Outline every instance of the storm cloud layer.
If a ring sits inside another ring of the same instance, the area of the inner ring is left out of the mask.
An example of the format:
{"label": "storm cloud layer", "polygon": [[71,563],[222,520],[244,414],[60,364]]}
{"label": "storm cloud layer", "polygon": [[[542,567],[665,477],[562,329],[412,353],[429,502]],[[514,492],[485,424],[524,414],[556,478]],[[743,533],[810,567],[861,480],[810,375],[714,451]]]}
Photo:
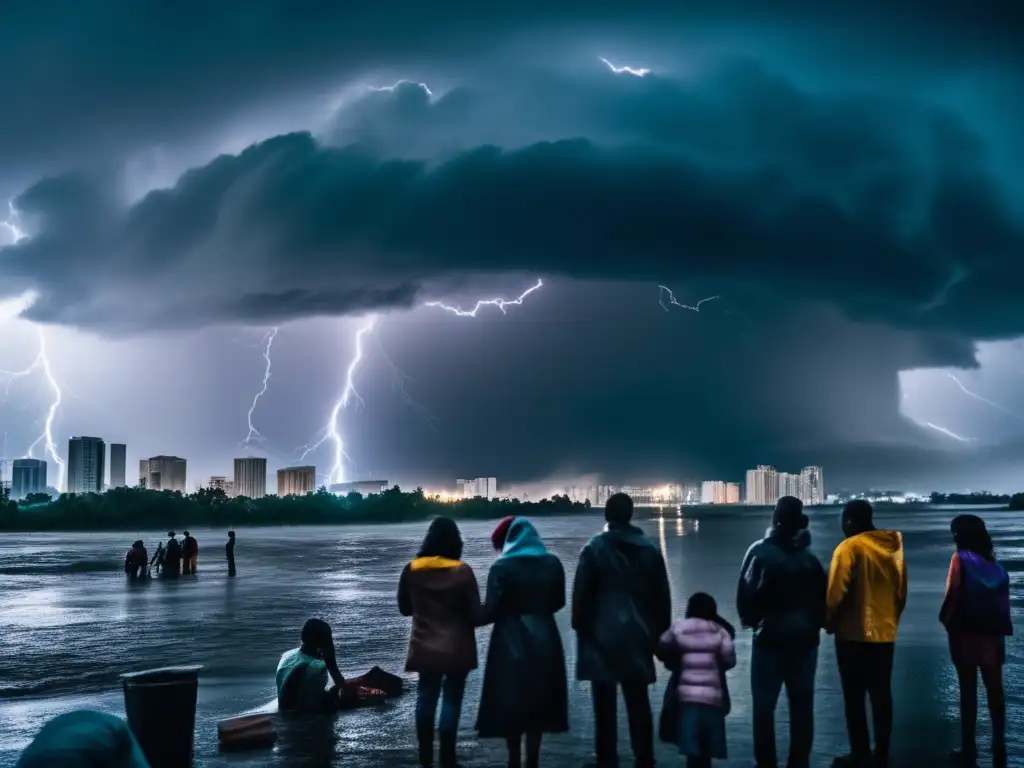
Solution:
{"label": "storm cloud layer", "polygon": [[[122,337],[227,324],[280,325],[297,320],[411,310],[433,299],[473,297],[473,286],[524,286],[541,275],[566,296],[563,318],[600,297],[614,316],[635,312],[614,297],[644,297],[656,309],[659,283],[693,296],[721,295],[698,316],[680,309],[657,322],[699,324],[703,364],[683,356],[658,381],[672,383],[641,418],[634,394],[645,382],[605,374],[581,400],[636,412],[604,435],[593,418],[565,421],[561,445],[520,460],[528,437],[495,443],[490,462],[525,480],[562,461],[598,473],[623,468],[626,453],[670,470],[679,463],[731,472],[774,451],[792,461],[847,455],[854,445],[899,445],[900,455],[936,441],[898,415],[897,372],[912,368],[976,365],[974,344],[1024,336],[1024,219],[1011,126],[1024,126],[1019,105],[1001,97],[1022,74],[1021,20],[986,5],[931,4],[927,14],[870,3],[838,6],[783,1],[771,13],[738,15],[725,4],[695,3],[684,7],[550,4],[541,12],[502,2],[472,8],[378,5],[358,11],[258,2],[204,9],[137,4],[90,38],[115,5],[99,3],[84,19],[70,6],[60,30],[26,6],[0,34],[0,65],[25,73],[7,81],[0,137],[0,190],[10,190],[16,225],[30,236],[0,248],[0,299],[34,294],[26,319]],[[673,339],[640,325],[628,336],[638,370],[645,370]],[[528,408],[554,408],[561,400],[557,378],[526,385],[517,402]],[[434,460],[452,465],[464,461],[456,435],[472,428],[452,412]],[[732,426],[701,421],[703,394],[682,402],[672,391],[716,392]],[[581,363],[595,320],[554,336]],[[801,412],[777,422],[758,417],[763,387],[778,391],[773,412]],[[529,366],[530,336],[522,347],[504,338],[504,363]],[[147,181],[132,176],[142,159],[158,156],[160,166]],[[476,407],[504,423],[509,404],[492,399]],[[644,77],[614,71],[599,58],[653,70]],[[411,473],[426,444],[393,462]],[[806,389],[792,382],[794,369],[812,375]],[[585,363],[596,371],[607,349]],[[840,431],[841,413],[859,415]],[[442,413],[444,391],[431,396]]]}

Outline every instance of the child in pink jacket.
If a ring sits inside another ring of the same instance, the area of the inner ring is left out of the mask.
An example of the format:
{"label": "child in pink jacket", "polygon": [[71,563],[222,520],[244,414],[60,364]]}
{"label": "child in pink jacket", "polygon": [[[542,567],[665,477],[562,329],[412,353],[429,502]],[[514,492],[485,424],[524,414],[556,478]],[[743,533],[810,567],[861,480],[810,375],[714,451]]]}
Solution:
{"label": "child in pink jacket", "polygon": [[689,600],[685,618],[678,621],[660,637],[659,656],[666,659],[676,656],[679,660],[679,678],[677,693],[680,704],[679,710],[678,741],[681,754],[686,755],[688,768],[709,768],[713,759],[727,759],[725,726],[726,706],[725,671],[736,666],[736,655],[733,640],[718,614],[716,600],[706,593],[695,593]]}

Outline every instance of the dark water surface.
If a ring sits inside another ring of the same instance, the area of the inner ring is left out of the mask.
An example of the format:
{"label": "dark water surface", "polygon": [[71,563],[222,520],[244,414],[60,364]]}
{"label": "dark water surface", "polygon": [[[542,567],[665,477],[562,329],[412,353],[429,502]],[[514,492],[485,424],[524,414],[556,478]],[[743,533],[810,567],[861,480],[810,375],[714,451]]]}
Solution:
{"label": "dark water surface", "polygon": [[[240,529],[236,553],[239,577],[227,579],[221,531],[197,530],[200,552],[198,577],[128,587],[121,572],[123,555],[135,534],[17,534],[0,537],[0,766],[9,766],[45,720],[62,712],[89,706],[124,716],[118,673],[167,665],[202,664],[196,735],[197,763],[203,766],[329,765],[368,766],[414,765],[413,693],[383,707],[342,714],[333,729],[283,733],[277,750],[230,756],[217,754],[216,721],[263,705],[274,697],[274,672],[281,653],[295,646],[304,619],[320,615],[334,626],[343,673],[358,674],[375,664],[401,672],[409,623],[397,613],[395,595],[398,573],[417,548],[424,524],[365,527]],[[955,510],[879,514],[879,527],[896,527],[904,531],[911,590],[898,644],[894,680],[896,701],[895,766],[942,764],[957,740],[955,679],[937,616],[951,549],[947,525]],[[666,555],[677,609],[691,592],[705,590],[717,596],[724,616],[736,622],[733,598],[739,563],[748,543],[763,534],[767,520],[762,512],[700,511],[698,519],[640,521]],[[824,766],[847,746],[842,704],[831,641],[824,641],[817,676],[815,766]],[[571,733],[546,739],[543,755],[548,765],[582,765],[591,756],[592,720],[588,687],[570,680]],[[734,708],[728,722],[730,766],[752,765],[749,681],[750,635],[744,631],[738,640],[739,667],[729,675]],[[1024,537],[1019,514],[985,511],[1000,556],[1011,573],[1014,617],[1021,616]],[[579,549],[604,521],[595,515],[538,519],[538,528],[571,575]],[[1007,681],[1011,765],[1024,765],[1024,696],[1021,641],[1017,636],[1008,643]],[[466,767],[504,764],[503,743],[477,740],[473,731],[481,679],[480,671],[469,677],[459,752]],[[483,585],[491,560],[489,536],[493,523],[463,524],[467,559]],[[826,564],[840,534],[837,512],[815,512],[812,516],[813,548]],[[558,615],[571,671],[574,667],[575,646],[566,609]],[[658,760],[670,766],[682,762],[673,749],[661,745]],[[489,629],[478,632],[481,660],[485,659]],[[629,756],[624,718],[619,753]],[[160,537],[155,530],[144,536],[151,551]],[[659,708],[665,680],[651,690]],[[981,738],[987,742],[988,728],[982,717]]]}

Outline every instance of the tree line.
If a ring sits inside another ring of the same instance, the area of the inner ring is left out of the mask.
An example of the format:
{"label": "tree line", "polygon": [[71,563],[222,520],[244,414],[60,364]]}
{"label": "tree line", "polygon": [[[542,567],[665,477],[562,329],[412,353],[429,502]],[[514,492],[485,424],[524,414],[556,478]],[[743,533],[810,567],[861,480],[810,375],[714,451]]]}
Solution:
{"label": "tree line", "polygon": [[968,493],[949,493],[945,494],[936,492],[930,493],[930,500],[932,504],[966,505],[987,505],[991,506],[1011,504],[1014,498],[1024,495],[1018,494],[1012,496],[1008,494],[995,494],[985,491]]}
{"label": "tree line", "polygon": [[51,530],[135,530],[161,528],[180,530],[189,526],[232,527],[271,525],[301,525],[420,521],[442,514],[461,519],[490,519],[513,515],[532,516],[590,511],[590,503],[573,502],[566,494],[537,501],[477,498],[449,501],[427,496],[420,487],[408,493],[395,486],[378,494],[363,495],[355,491],[340,497],[322,488],[314,493],[281,497],[265,496],[261,498],[228,497],[222,489],[202,488],[190,494],[133,487],[114,488],[102,493],[74,494],[64,493],[55,499],[47,494],[31,494],[20,502],[12,500],[8,488],[0,489],[0,530],[44,531]]}

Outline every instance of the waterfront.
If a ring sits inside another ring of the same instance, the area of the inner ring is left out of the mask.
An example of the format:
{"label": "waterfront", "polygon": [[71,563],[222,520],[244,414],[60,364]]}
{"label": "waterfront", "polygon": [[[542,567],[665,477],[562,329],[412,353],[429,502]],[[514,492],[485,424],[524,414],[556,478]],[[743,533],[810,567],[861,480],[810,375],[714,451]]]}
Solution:
{"label": "waterfront", "polygon": [[[336,725],[337,743],[323,734],[286,734],[276,751],[226,757],[216,753],[215,721],[260,706],[274,697],[273,673],[281,652],[295,646],[303,619],[317,614],[334,625],[342,670],[355,675],[375,664],[401,671],[409,622],[398,615],[394,599],[398,573],[416,549],[426,525],[240,529],[237,554],[239,577],[229,581],[223,559],[224,531],[193,530],[200,543],[199,575],[194,579],[127,586],[120,571],[124,551],[133,539],[143,535],[152,552],[160,532],[73,534],[7,534],[0,542],[0,584],[4,616],[0,636],[0,767],[9,765],[45,719],[69,709],[92,707],[124,715],[118,673],[168,664],[203,663],[196,738],[198,765],[323,765],[333,756],[350,766],[413,764],[412,694],[379,709],[342,714]],[[948,522],[961,508],[880,512],[879,527],[894,526],[904,531],[911,585],[894,672],[897,766],[943,758],[957,742],[955,679],[937,616],[950,549]],[[733,598],[739,564],[748,543],[764,533],[768,513],[701,509],[697,519],[640,520],[667,556],[676,608],[698,588],[713,593],[726,617],[735,621]],[[847,744],[832,645],[824,641],[817,680],[815,765],[824,765]],[[579,765],[590,757],[592,733],[588,687],[570,680],[571,733],[547,739],[543,754],[547,763]],[[732,767],[751,764],[748,667],[750,636],[744,632],[738,640],[739,668],[730,675],[734,706],[728,722]],[[598,513],[537,519],[538,528],[571,575],[580,546],[603,524]],[[1024,536],[1013,531],[1020,513],[984,511],[1000,555],[1011,574],[1015,620],[1021,615]],[[1021,641],[1010,639],[1006,672],[1011,763],[1024,755],[1024,698]],[[461,750],[465,766],[500,764],[505,759],[501,743],[476,742],[473,728],[481,674],[471,675],[462,721]],[[482,585],[493,556],[488,539],[493,523],[465,522],[466,556]],[[816,510],[812,516],[813,549],[825,563],[840,537],[838,510]],[[571,671],[576,653],[567,610],[558,615]],[[679,763],[673,749],[662,746],[658,757],[668,764]],[[489,634],[485,629],[478,635],[483,660]],[[629,752],[623,717],[620,754]],[[659,708],[664,679],[651,692]],[[980,732],[986,740],[988,729],[983,717]]]}

